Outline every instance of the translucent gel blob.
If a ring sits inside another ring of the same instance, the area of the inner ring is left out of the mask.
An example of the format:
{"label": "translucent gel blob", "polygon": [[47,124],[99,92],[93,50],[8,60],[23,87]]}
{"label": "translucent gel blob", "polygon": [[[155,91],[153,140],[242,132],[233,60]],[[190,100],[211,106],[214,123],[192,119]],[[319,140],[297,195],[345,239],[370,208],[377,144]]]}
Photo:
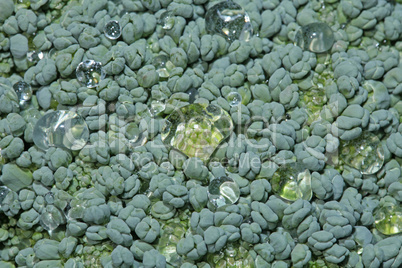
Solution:
{"label": "translucent gel blob", "polygon": [[304,26],[298,31],[295,37],[295,44],[305,50],[308,50],[315,53],[321,53],[330,50],[335,41],[333,31],[326,23],[316,22]]}

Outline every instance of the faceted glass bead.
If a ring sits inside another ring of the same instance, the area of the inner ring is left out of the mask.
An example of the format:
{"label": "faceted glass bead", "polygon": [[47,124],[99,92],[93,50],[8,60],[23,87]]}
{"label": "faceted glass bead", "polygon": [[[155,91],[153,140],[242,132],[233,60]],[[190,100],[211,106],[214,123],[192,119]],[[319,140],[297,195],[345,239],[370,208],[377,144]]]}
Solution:
{"label": "faceted glass bead", "polygon": [[7,195],[11,190],[6,186],[0,186],[0,206],[1,208],[1,204],[6,197]]}
{"label": "faceted glass bead", "polygon": [[71,111],[60,110],[48,113],[39,119],[36,124],[33,131],[33,140],[36,146],[43,150],[46,150],[50,147],[58,147],[71,150],[79,150],[84,147],[89,137],[89,130],[87,124],[81,116]]}
{"label": "faceted glass bead", "polygon": [[81,82],[87,86],[89,88],[93,88],[97,86],[101,80],[105,78],[105,73],[102,68],[102,64],[93,60],[85,60],[78,65],[76,69],[76,74],[77,80]]}
{"label": "faceted glass bead", "polygon": [[303,166],[303,164],[296,162],[292,162],[294,163],[285,164],[280,167],[274,174],[271,180],[271,183],[273,191],[282,198],[289,201],[295,201],[299,199],[309,200],[312,198],[311,179],[311,175],[308,169]]}
{"label": "faceted glass bead", "polygon": [[233,106],[237,106],[237,105],[241,104],[242,98],[242,96],[237,92],[230,92],[227,96],[226,98],[229,103],[229,105],[233,107]]}
{"label": "faceted glass bead", "polygon": [[174,15],[172,11],[166,11],[161,14],[158,22],[162,27],[164,30],[168,30],[172,29],[175,23],[175,20]]}
{"label": "faceted glass bead", "polygon": [[315,53],[320,53],[325,52],[331,49],[335,41],[333,31],[326,23],[316,22],[304,26],[298,31],[295,37],[295,44],[303,49],[308,50]]}
{"label": "faceted glass bead", "polygon": [[48,205],[42,213],[40,219],[40,223],[42,227],[48,231],[52,231],[62,224],[66,223],[65,222],[65,217],[61,211],[54,206],[52,205]]}
{"label": "faceted glass bead", "polygon": [[224,176],[217,178],[213,179],[209,184],[208,189],[208,197],[210,202],[216,207],[221,207],[227,205],[234,204],[239,199],[240,195],[240,190],[238,184],[229,177]]}
{"label": "faceted glass bead", "polygon": [[374,212],[375,224],[376,229],[380,232],[386,235],[392,235],[397,234],[402,232],[402,207],[399,205],[389,205],[381,207]]}
{"label": "faceted glass bead", "polygon": [[228,113],[219,107],[214,105],[202,104],[194,103],[175,110],[166,119],[164,128],[162,130],[162,139],[164,143],[180,151],[190,157],[197,157],[204,161],[207,161],[219,144],[231,134],[233,130],[233,122]]}
{"label": "faceted glass bead", "polygon": [[205,16],[205,24],[207,31],[211,34],[217,34],[221,35],[231,42],[237,39],[248,41],[252,35],[253,31],[249,16],[241,6],[234,2],[229,0],[230,1],[224,1],[217,4],[208,9]]}
{"label": "faceted glass bead", "polygon": [[20,106],[24,106],[31,98],[33,93],[33,91],[30,85],[27,83],[23,81],[19,81],[13,85],[13,88],[16,93],[19,100],[19,104]]}
{"label": "faceted glass bead", "polygon": [[112,21],[107,22],[104,27],[104,33],[107,38],[113,40],[117,39],[121,36],[121,32],[122,30],[120,25],[118,21],[114,20],[110,20]]}
{"label": "faceted glass bead", "polygon": [[340,159],[346,164],[354,168],[359,170],[363,174],[373,174],[380,170],[384,163],[384,150],[380,140],[374,133],[367,131],[362,133],[359,137],[353,140],[347,141],[343,141],[340,146]]}

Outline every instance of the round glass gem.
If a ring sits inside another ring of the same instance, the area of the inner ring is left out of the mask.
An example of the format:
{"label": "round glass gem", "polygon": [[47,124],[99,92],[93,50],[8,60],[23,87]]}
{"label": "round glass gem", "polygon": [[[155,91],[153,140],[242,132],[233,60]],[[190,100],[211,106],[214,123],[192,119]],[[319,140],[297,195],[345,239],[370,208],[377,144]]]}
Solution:
{"label": "round glass gem", "polygon": [[205,16],[205,25],[208,33],[213,34],[218,34],[224,37],[229,41],[233,41],[238,39],[248,41],[253,34],[253,31],[249,16],[242,7],[238,4],[234,2],[229,0],[230,1],[224,1],[217,4],[208,9]]}
{"label": "round glass gem", "polygon": [[169,57],[167,55],[161,54],[162,55],[155,56],[152,60],[152,65],[154,65],[158,74],[159,74],[159,77],[163,78],[167,78],[169,77],[169,73],[166,67],[166,63],[169,61]]}
{"label": "round glass gem", "polygon": [[175,20],[174,15],[172,11],[166,11],[161,14],[159,19],[158,22],[162,27],[164,30],[168,30],[172,29],[175,23]]}
{"label": "round glass gem", "polygon": [[386,235],[392,235],[397,234],[402,232],[402,207],[399,205],[389,204],[374,211],[375,227],[378,231]]}
{"label": "round glass gem", "polygon": [[35,63],[39,61],[44,58],[44,53],[40,51],[30,51],[28,52],[27,53],[27,60],[31,62]]}
{"label": "round glass gem", "polygon": [[381,143],[380,139],[376,135],[368,131],[364,131],[358,138],[348,141],[342,141],[340,147],[340,154],[339,158],[346,164],[358,170],[363,174],[367,175],[369,174],[373,174],[380,170],[384,163],[384,150]]}
{"label": "round glass gem", "polygon": [[334,34],[331,28],[325,23],[315,22],[301,27],[297,33],[295,37],[295,44],[305,50],[308,50],[315,53],[322,53],[327,51],[331,49],[335,41]]}
{"label": "round glass gem", "polygon": [[33,91],[30,85],[27,83],[23,81],[19,81],[13,85],[13,88],[16,93],[19,100],[19,105],[22,106],[26,104],[31,98],[33,93]]}
{"label": "round glass gem", "polygon": [[228,94],[226,98],[228,102],[231,107],[236,106],[238,106],[240,103],[241,105],[242,97],[238,92],[233,91]]}
{"label": "round glass gem", "polygon": [[161,134],[163,142],[168,145],[190,157],[197,157],[206,162],[207,162],[212,154],[220,143],[225,139],[230,136],[233,130],[233,122],[229,114],[220,107],[213,105],[194,103],[175,110],[167,117]]}
{"label": "round glass gem", "polygon": [[150,112],[152,116],[156,116],[164,111],[166,106],[164,102],[163,101],[153,100],[150,105]]}
{"label": "round glass gem", "polygon": [[39,119],[36,124],[33,131],[33,140],[36,146],[43,150],[47,150],[50,147],[58,147],[71,150],[80,150],[85,146],[89,137],[89,129],[84,119],[76,113],[71,111],[61,110],[48,113]]}
{"label": "round glass gem", "polygon": [[240,196],[240,190],[238,185],[232,178],[225,176],[213,179],[209,184],[208,189],[208,196],[209,200],[214,206],[218,208],[226,205],[230,205],[236,203]]}
{"label": "round glass gem", "polygon": [[107,38],[113,40],[118,39],[121,35],[122,30],[120,24],[117,20],[112,20],[108,22],[107,22],[104,27],[104,33]]}
{"label": "round glass gem", "polygon": [[285,164],[278,168],[278,169],[274,174],[271,180],[272,189],[277,195],[284,199],[288,201],[295,201],[299,199],[309,200],[312,198],[311,177],[309,170],[304,167],[304,165],[298,162],[293,162],[291,163]]}
{"label": "round glass gem", "polygon": [[54,202],[54,194],[52,192],[48,192],[44,197],[46,202],[49,204],[53,204]]}
{"label": "round glass gem", "polygon": [[84,84],[89,88],[92,88],[97,87],[100,81],[105,78],[106,75],[102,68],[102,64],[93,60],[85,60],[78,65],[76,69],[76,76],[78,81]]}

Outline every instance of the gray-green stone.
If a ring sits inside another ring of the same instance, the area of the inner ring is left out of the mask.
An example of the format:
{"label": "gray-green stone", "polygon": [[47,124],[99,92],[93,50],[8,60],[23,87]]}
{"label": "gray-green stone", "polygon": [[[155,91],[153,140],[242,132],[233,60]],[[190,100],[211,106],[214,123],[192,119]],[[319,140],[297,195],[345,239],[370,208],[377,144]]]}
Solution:
{"label": "gray-green stone", "polygon": [[33,176],[32,173],[28,170],[23,170],[16,165],[14,164],[6,164],[3,166],[1,180],[3,184],[9,188],[14,191],[18,191],[25,187],[30,186],[33,180]]}

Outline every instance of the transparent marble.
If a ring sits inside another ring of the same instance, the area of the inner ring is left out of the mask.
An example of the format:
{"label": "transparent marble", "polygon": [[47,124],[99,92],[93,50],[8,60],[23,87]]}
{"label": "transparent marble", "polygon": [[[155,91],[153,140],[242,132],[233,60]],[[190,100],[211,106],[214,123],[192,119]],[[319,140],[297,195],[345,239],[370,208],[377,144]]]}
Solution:
{"label": "transparent marble", "polygon": [[240,190],[238,185],[232,178],[225,176],[221,176],[223,177],[216,178],[210,181],[208,188],[208,196],[209,200],[214,206],[218,208],[226,205],[230,205],[236,203],[240,196]]}
{"label": "transparent marble", "polygon": [[24,106],[28,104],[28,102],[31,98],[33,93],[33,91],[30,85],[27,83],[23,81],[19,81],[13,85],[13,88],[16,93],[19,100],[19,104],[20,106]]}
{"label": "transparent marble", "polygon": [[47,150],[50,147],[58,147],[71,150],[80,150],[85,146],[89,136],[89,130],[87,124],[81,116],[72,111],[61,110],[52,112],[46,114],[37,121],[33,131],[33,140],[36,146],[43,150]]}
{"label": "transparent marble", "polygon": [[117,39],[121,36],[122,30],[120,24],[117,20],[112,20],[108,22],[107,22],[104,27],[104,33],[107,38],[113,40]]}
{"label": "transparent marble", "polygon": [[402,207],[399,205],[388,204],[388,205],[382,207],[374,211],[375,227],[378,231],[386,235],[392,235],[397,234],[402,232]]}
{"label": "transparent marble", "polygon": [[373,174],[380,170],[384,163],[384,150],[381,143],[380,139],[376,135],[369,131],[365,131],[357,138],[353,140],[347,141],[342,141],[340,147],[340,154],[339,158],[347,165],[359,170],[363,174]]}
{"label": "transparent marble", "polygon": [[295,201],[299,199],[309,200],[312,198],[311,177],[310,171],[304,167],[302,163],[296,162],[285,164],[278,168],[278,169],[274,174],[271,180],[271,185],[274,192],[279,196],[284,199],[288,201]]}
{"label": "transparent marble", "polygon": [[242,97],[238,92],[233,91],[228,94],[226,98],[229,103],[229,104],[231,107],[236,106],[238,106],[240,103],[241,105]]}
{"label": "transparent marble", "polygon": [[27,53],[27,57],[28,61],[35,63],[39,61],[44,58],[44,53],[40,51],[30,51],[28,52]]}
{"label": "transparent marble", "polygon": [[210,157],[219,144],[231,134],[233,130],[233,122],[229,114],[218,106],[205,104],[194,103],[175,110],[166,118],[165,124],[162,130],[162,139],[164,143],[180,151],[190,157],[197,157],[204,161],[208,161]]}
{"label": "transparent marble", "polygon": [[76,69],[76,76],[79,82],[85,84],[88,88],[92,88],[97,87],[100,81],[105,78],[106,75],[102,68],[102,64],[93,60],[85,60],[78,65]]}
{"label": "transparent marble", "polygon": [[161,54],[162,55],[155,56],[152,60],[152,65],[154,65],[158,74],[160,78],[168,78],[170,75],[168,70],[167,69],[166,65],[169,60],[169,58],[167,55]]}
{"label": "transparent marble", "polygon": [[208,33],[213,34],[218,34],[226,38],[227,40],[232,41],[236,40],[236,39],[248,41],[251,37],[253,35],[253,31],[249,16],[242,7],[238,4],[234,2],[229,0],[218,3],[207,10],[205,17],[205,25]]}
{"label": "transparent marble", "polygon": [[11,190],[6,186],[0,186],[0,206],[1,208],[1,204],[6,197],[7,195]]}
{"label": "transparent marble", "polygon": [[175,23],[175,20],[174,15],[172,11],[166,11],[161,14],[159,19],[158,22],[162,27],[164,30],[168,30],[172,29]]}
{"label": "transparent marble", "polygon": [[315,53],[322,53],[327,51],[331,49],[335,41],[333,32],[331,28],[325,23],[317,22],[316,22],[300,27],[302,28],[296,33],[295,40],[295,44],[305,50],[308,50]]}

